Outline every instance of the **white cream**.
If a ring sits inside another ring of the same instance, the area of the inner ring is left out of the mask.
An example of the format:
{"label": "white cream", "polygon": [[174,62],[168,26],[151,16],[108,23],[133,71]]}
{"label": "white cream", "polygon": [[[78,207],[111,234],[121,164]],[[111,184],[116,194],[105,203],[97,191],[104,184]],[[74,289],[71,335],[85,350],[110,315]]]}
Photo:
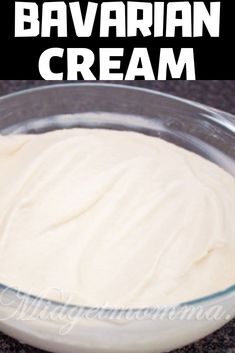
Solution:
{"label": "white cream", "polygon": [[40,296],[82,305],[118,307],[142,307],[180,302],[204,296],[223,289],[235,283],[235,236],[234,225],[235,203],[235,179],[221,168],[199,156],[162,140],[137,133],[90,129],[67,129],[39,135],[14,135],[0,136],[0,282]]}

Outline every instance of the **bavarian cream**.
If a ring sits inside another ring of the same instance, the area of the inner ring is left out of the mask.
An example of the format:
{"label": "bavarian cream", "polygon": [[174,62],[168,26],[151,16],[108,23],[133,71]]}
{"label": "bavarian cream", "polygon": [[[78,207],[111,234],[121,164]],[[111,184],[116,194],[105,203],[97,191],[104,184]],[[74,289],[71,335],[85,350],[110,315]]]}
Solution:
{"label": "bavarian cream", "polygon": [[0,282],[24,291],[48,298],[82,305],[120,307],[142,307],[180,302],[204,296],[223,289],[235,283],[235,179],[218,166],[199,156],[160,139],[137,133],[90,129],[68,129],[37,135],[14,135],[0,136]]}

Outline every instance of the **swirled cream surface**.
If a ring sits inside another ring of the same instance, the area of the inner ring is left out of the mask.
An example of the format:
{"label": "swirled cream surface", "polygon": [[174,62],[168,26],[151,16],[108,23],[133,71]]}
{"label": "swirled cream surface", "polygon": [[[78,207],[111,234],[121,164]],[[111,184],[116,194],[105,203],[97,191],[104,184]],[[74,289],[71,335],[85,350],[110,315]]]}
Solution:
{"label": "swirled cream surface", "polygon": [[12,135],[0,136],[0,282],[26,292],[52,299],[83,305],[118,307],[142,307],[180,302],[197,298],[222,290],[235,283],[235,179],[218,166],[199,156],[160,139],[137,133],[92,129],[67,129],[36,135]]}

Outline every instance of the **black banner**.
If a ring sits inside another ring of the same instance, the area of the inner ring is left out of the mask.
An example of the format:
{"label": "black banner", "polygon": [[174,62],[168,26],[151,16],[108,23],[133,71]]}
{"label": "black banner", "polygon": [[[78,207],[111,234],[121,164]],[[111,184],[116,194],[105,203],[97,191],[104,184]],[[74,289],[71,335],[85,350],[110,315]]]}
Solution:
{"label": "black banner", "polygon": [[234,38],[234,20],[233,1],[138,1],[23,1],[6,0],[0,2],[1,29],[0,79],[97,80],[133,80],[142,79],[151,80],[180,79],[235,79],[234,69],[235,53],[233,48]]}

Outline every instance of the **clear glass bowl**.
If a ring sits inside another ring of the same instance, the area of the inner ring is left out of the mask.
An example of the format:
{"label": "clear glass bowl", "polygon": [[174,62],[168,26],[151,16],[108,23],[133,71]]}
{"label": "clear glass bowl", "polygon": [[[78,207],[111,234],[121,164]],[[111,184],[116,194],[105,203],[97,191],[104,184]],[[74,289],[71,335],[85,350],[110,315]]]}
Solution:
{"label": "clear glass bowl", "polygon": [[[235,116],[192,102],[150,90],[118,85],[81,83],[83,84],[63,84],[24,91],[0,98],[0,134],[21,133],[38,133],[61,128],[80,127],[113,129],[139,131],[148,135],[157,136],[193,151],[219,164],[231,173],[235,174]],[[235,285],[218,293],[186,303],[179,303],[172,307],[160,307],[141,309],[86,308],[54,302],[34,297],[7,287],[3,283],[0,287],[0,330],[7,334],[36,347],[54,352],[103,352],[154,352],[165,352],[193,342],[211,333],[235,317]],[[79,115],[88,112],[103,112],[123,114],[123,116],[107,115]]]}

